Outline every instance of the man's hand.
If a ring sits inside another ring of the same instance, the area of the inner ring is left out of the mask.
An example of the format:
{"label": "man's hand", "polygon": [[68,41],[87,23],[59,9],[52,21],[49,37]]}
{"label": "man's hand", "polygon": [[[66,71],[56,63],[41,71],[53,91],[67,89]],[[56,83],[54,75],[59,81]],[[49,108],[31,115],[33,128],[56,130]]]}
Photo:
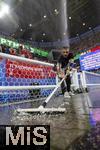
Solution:
{"label": "man's hand", "polygon": [[65,76],[63,71],[59,71],[58,74],[59,79],[60,78],[64,78]]}

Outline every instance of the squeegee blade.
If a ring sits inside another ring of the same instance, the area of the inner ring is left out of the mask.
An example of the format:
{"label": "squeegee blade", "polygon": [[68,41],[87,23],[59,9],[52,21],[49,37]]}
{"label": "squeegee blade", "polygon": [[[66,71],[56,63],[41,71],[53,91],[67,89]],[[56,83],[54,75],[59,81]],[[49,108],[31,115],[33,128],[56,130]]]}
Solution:
{"label": "squeegee blade", "polygon": [[26,109],[19,109],[21,108],[17,109],[17,112],[21,112],[32,113],[40,113],[38,112],[42,113],[46,113],[47,111],[47,113],[52,112],[50,113],[56,112],[61,113],[59,112],[63,113],[67,110],[64,108],[40,108],[42,109],[38,108],[34,108]]}

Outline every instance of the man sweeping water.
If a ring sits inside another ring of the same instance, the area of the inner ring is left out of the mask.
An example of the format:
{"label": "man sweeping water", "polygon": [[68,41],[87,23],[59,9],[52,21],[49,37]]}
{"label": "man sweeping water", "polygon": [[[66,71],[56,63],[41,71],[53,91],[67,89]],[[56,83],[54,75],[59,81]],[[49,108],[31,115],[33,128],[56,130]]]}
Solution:
{"label": "man sweeping water", "polygon": [[61,86],[62,94],[63,94],[65,98],[69,98],[74,95],[71,91],[71,84],[70,71],[70,67],[69,63],[72,58],[73,60],[73,54],[69,52],[69,48],[67,47],[63,47],[61,54],[61,55],[58,61],[58,66],[57,64],[58,68],[58,73],[59,71],[60,75],[59,77],[62,79],[64,75],[68,74],[67,75],[66,78],[64,82],[62,82]]}
{"label": "man sweeping water", "polygon": [[[70,95],[74,95],[71,91],[71,83],[70,74],[69,65],[69,61],[73,58],[73,54],[71,53],[69,53],[69,49],[65,48],[63,48],[63,50],[58,62],[59,66],[58,72],[63,71],[64,74],[63,75],[61,78],[61,81],[55,86],[53,90],[43,103],[37,108],[21,109],[16,110],[19,112],[35,113],[64,113],[66,110],[66,108],[58,107],[53,107],[51,108],[52,107],[48,108],[47,106],[48,102],[52,99],[54,95],[57,91],[60,88],[58,87],[62,87],[62,91],[64,95],[64,97],[69,98],[70,98]],[[64,81],[66,81],[67,87],[66,89],[66,84],[65,86]]]}

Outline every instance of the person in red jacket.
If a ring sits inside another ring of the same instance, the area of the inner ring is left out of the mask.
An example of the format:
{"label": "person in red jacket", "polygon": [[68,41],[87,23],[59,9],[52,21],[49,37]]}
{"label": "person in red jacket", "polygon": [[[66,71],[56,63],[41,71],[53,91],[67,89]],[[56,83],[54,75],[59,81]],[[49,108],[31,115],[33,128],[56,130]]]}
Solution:
{"label": "person in red jacket", "polygon": [[16,55],[16,50],[12,48],[10,48],[9,51],[11,55]]}
{"label": "person in red jacket", "polygon": [[19,53],[20,53],[20,56],[27,58],[32,59],[32,55],[30,51],[26,49],[21,49]]}

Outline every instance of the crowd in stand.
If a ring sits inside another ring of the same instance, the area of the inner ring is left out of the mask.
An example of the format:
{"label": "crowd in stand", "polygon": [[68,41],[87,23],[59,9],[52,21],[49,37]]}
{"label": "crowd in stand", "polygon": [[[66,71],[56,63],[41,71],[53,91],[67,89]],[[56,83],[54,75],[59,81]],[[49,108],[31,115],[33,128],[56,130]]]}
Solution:
{"label": "crowd in stand", "polygon": [[48,63],[48,59],[44,57],[43,59],[43,57],[33,53],[31,53],[31,51],[25,48],[23,47],[25,46],[19,46],[19,48],[17,49],[11,47],[1,44],[0,47],[0,52],[12,55],[20,56],[25,58],[38,60],[43,61],[47,61]]}
{"label": "crowd in stand", "polygon": [[[98,44],[100,44],[100,33],[98,32],[99,33],[92,34],[92,35],[82,39],[81,37],[79,41],[72,44],[70,46],[71,51],[73,51],[75,53],[81,53],[83,51],[88,50],[94,47]],[[30,52],[30,50],[24,48],[23,46],[19,46],[19,48],[17,49],[12,48],[5,45],[2,45],[1,43],[0,48],[0,52],[8,54],[15,55],[31,59],[38,59],[42,61],[42,60],[46,61],[50,61],[48,59],[44,58],[44,59],[36,55],[34,55],[34,54]]]}
{"label": "crowd in stand", "polygon": [[1,43],[0,48],[0,52],[8,54],[13,55],[21,56],[27,58],[32,59],[33,57],[32,53],[28,50],[23,48],[23,46],[20,46],[19,49],[15,49],[7,46],[6,45],[2,45]]}
{"label": "crowd in stand", "polygon": [[94,47],[98,44],[100,44],[100,32],[93,34],[87,37],[82,39],[81,36],[79,41],[72,44],[71,45],[71,51],[72,49],[75,53],[78,52],[76,53],[82,52],[86,50],[88,50]]}
{"label": "crowd in stand", "polygon": [[[85,38],[82,39],[81,36],[79,41],[72,44],[71,45],[71,50],[75,53],[82,53],[86,51],[88,51],[93,48],[97,46],[100,46],[100,32],[93,34],[89,36],[89,35]],[[100,69],[97,69],[93,70],[89,70],[95,73],[99,73],[100,75]]]}

